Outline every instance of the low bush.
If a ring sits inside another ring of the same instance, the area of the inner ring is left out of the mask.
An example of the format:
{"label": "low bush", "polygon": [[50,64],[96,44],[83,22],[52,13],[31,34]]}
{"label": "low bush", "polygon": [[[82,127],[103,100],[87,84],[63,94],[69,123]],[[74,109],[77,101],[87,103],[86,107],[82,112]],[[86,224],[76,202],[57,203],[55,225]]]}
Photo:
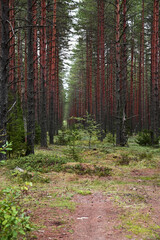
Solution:
{"label": "low bush", "polygon": [[10,159],[6,161],[6,166],[10,169],[14,169],[17,167],[21,168],[24,170],[32,172],[36,171],[39,172],[60,171],[61,171],[62,167],[62,165],[68,162],[67,158],[61,157],[54,155],[53,156],[49,155],[48,156],[46,155],[39,154],[35,155],[30,155],[25,157],[21,157],[14,159]]}
{"label": "low bush", "polygon": [[[136,138],[136,143],[137,143],[142,146],[151,146],[153,145],[151,137],[151,132],[147,130],[143,130],[142,132],[139,132]],[[154,144],[158,144],[159,141],[158,138],[156,139],[154,139]]]}
{"label": "low bush", "polygon": [[117,160],[116,164],[119,165],[123,165],[121,166],[125,165],[129,165],[130,161],[132,161],[132,160],[131,156],[130,158],[128,154],[121,154],[120,158]]}
{"label": "low bush", "polygon": [[105,138],[105,140],[108,144],[109,143],[115,144],[116,140],[115,139],[115,135],[111,134],[113,133],[108,133]]}
{"label": "low bush", "polygon": [[110,176],[112,171],[112,169],[107,167],[99,166],[88,166],[90,165],[79,163],[81,164],[69,165],[69,164],[64,166],[64,171],[66,172],[75,173],[79,175],[87,175],[85,174],[91,175],[95,175],[101,177]]}
{"label": "low bush", "polygon": [[11,180],[20,184],[21,184],[27,181],[27,182],[31,182],[35,183],[37,182],[44,183],[48,183],[50,182],[50,178],[46,177],[41,174],[37,172],[32,172],[32,173],[25,170],[26,171],[22,171],[22,172],[16,169],[15,169],[11,171],[11,175],[9,172],[9,178],[10,176]]}
{"label": "low bush", "polygon": [[[22,188],[18,188],[8,187],[8,188],[2,191],[1,192],[1,196],[2,200],[0,200],[0,239],[2,240],[6,240],[13,239],[11,240],[24,239],[29,239],[25,237],[27,237],[28,233],[32,229],[29,218],[26,214],[24,209],[23,209],[21,205],[23,190]],[[26,186],[25,189],[27,189]]]}
{"label": "low bush", "polygon": [[151,160],[153,156],[152,153],[142,152],[135,155],[137,155],[139,159],[139,160],[148,159],[146,160]]}

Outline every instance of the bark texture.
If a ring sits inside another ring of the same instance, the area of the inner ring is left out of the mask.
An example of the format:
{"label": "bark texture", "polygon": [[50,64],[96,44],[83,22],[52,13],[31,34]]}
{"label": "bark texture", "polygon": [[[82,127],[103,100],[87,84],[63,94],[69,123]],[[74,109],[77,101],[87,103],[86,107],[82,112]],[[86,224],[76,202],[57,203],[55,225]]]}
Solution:
{"label": "bark texture", "polygon": [[[8,69],[9,57],[9,1],[7,0],[1,0],[0,3],[0,13],[1,17],[0,28],[0,147],[6,144],[7,136],[6,129],[7,119],[7,115],[8,95],[8,85],[9,73]],[[0,160],[5,159],[5,155],[4,154],[0,154]]]}

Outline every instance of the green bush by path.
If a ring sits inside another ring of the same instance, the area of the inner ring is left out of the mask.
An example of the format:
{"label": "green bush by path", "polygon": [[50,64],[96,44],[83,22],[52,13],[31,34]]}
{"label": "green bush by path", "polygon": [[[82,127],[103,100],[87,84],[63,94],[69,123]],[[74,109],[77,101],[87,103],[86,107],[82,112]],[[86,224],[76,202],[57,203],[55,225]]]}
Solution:
{"label": "green bush by path", "polygon": [[[21,206],[22,195],[23,193],[23,188],[17,187],[9,187],[4,190],[0,192],[0,198],[3,200],[0,200],[0,239],[2,240],[6,240],[29,239],[25,237],[27,237],[27,233],[32,229],[29,218],[26,214],[25,211]],[[27,189],[27,187],[24,188]]]}

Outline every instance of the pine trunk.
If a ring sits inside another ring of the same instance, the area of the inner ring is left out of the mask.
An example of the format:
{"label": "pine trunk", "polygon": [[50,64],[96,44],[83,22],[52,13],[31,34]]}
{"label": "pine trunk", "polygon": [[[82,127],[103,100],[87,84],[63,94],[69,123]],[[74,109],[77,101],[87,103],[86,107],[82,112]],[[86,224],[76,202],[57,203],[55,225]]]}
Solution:
{"label": "pine trunk", "polygon": [[40,116],[41,134],[41,147],[47,147],[47,125],[46,106],[46,80],[47,82],[46,75],[46,5],[44,0],[42,1],[41,2],[41,28],[40,33],[41,31],[40,42],[40,77],[41,81],[40,94]]}
{"label": "pine trunk", "polygon": [[[6,130],[7,116],[8,95],[8,86],[9,74],[8,70],[9,52],[9,27],[8,23],[9,21],[8,17],[9,13],[9,1],[7,0],[1,0],[0,3],[0,13],[1,17],[0,28],[1,35],[0,33],[0,148],[4,145],[6,144],[7,136]],[[0,160],[2,160],[6,158],[5,154],[0,154]]]}
{"label": "pine trunk", "polygon": [[27,148],[26,155],[33,154],[34,154],[34,146],[35,126],[35,116],[34,97],[34,80],[33,61],[33,13],[32,9],[34,1],[35,0],[29,0],[27,1],[28,5],[28,34],[27,38],[28,42],[27,41],[28,49],[27,69]]}

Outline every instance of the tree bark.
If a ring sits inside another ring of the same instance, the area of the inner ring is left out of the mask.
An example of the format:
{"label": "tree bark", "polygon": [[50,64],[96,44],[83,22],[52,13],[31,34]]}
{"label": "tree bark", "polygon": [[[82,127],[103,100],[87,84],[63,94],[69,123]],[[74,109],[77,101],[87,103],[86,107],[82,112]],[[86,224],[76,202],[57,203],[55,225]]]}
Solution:
{"label": "tree bark", "polygon": [[56,18],[57,2],[58,1],[54,0],[53,17],[53,23],[52,40],[52,44],[51,61],[51,80],[49,90],[50,88],[50,94],[49,111],[49,132],[50,144],[53,144],[53,139],[55,131],[55,103],[56,95],[55,97],[56,81],[56,24],[57,20]]}
{"label": "tree bark", "polygon": [[[9,73],[8,69],[9,57],[9,23],[8,25],[9,19],[9,1],[7,0],[1,0],[0,3],[0,13],[1,17],[0,28],[0,147],[1,147],[6,144],[7,136],[6,130],[7,116],[8,95],[8,87]],[[0,160],[2,160],[6,158],[5,154],[0,154]]]}
{"label": "tree bark", "polygon": [[158,37],[159,29],[159,0],[154,0],[153,15],[152,31],[151,48],[151,127],[152,135],[151,133],[152,140],[152,144],[154,144],[156,139],[159,137],[159,118],[158,120],[159,114],[159,101],[158,82],[158,54],[159,36]]}
{"label": "tree bark", "polygon": [[28,49],[27,69],[27,148],[26,155],[33,154],[34,154],[34,147],[35,127],[35,117],[34,90],[34,78],[33,59],[33,8],[34,0],[27,0],[28,6],[28,34],[27,38],[28,42],[27,41]]}
{"label": "tree bark", "polygon": [[46,26],[46,5],[44,0],[42,1],[41,2],[41,28],[40,33],[41,31],[40,42],[40,75],[41,79],[40,98],[40,104],[41,108],[40,116],[41,134],[41,147],[47,147],[47,125],[46,106],[46,83],[47,79],[46,72]]}

